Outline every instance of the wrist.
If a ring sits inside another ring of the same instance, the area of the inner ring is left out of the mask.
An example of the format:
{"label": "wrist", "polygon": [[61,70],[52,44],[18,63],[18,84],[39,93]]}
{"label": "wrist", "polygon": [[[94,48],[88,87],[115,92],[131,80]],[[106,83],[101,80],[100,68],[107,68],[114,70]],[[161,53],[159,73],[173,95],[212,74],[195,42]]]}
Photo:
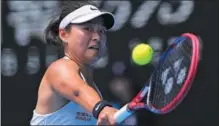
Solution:
{"label": "wrist", "polygon": [[92,112],[93,116],[97,119],[100,113],[104,108],[108,106],[108,107],[112,107],[112,105],[108,102],[104,100],[97,102],[94,107]]}

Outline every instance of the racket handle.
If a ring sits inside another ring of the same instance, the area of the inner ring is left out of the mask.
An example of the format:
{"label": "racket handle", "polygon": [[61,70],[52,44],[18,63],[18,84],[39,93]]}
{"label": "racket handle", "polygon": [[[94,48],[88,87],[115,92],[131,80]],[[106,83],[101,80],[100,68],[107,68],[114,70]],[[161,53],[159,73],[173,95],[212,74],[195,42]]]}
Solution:
{"label": "racket handle", "polygon": [[134,112],[130,111],[129,107],[128,109],[128,104],[127,104],[120,109],[120,110],[115,113],[114,118],[116,122],[116,123],[120,124],[121,123],[133,113]]}

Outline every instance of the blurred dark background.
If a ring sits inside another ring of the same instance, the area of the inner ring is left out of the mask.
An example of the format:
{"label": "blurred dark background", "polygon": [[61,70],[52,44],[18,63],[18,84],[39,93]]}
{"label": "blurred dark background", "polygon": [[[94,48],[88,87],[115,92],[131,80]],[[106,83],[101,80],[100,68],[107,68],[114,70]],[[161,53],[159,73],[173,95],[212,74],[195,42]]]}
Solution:
{"label": "blurred dark background", "polygon": [[[218,4],[214,1],[172,1],[166,2],[141,0],[137,2],[123,1],[96,1],[99,7],[114,13],[117,21],[113,29],[108,32],[108,49],[104,57],[99,60],[95,65],[95,82],[99,87],[105,99],[113,103],[116,107],[120,107],[133,98],[147,80],[157,62],[159,56],[173,38],[185,32],[191,32],[199,36],[202,41],[202,55],[194,85],[185,100],[172,112],[166,115],[156,115],[144,110],[139,111],[129,120],[131,124],[150,126],[183,125],[198,125],[211,126],[218,125],[218,76],[218,57]],[[49,64],[53,61],[59,58],[59,52],[55,47],[46,45],[43,39],[43,31],[55,9],[58,9],[59,1],[19,1],[9,0],[2,2],[2,23],[1,60],[2,114],[2,125],[29,125],[29,120],[31,119],[33,110],[35,106],[37,98],[37,92],[41,78]],[[153,60],[150,64],[141,67],[135,65],[132,61],[130,56],[132,48],[139,43],[149,43],[156,51]]]}

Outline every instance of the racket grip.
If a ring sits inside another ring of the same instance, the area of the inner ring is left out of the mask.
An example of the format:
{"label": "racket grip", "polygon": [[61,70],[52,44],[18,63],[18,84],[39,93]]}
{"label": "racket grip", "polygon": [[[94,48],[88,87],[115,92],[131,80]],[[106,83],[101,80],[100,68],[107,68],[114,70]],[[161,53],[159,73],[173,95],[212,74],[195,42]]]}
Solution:
{"label": "racket grip", "polygon": [[114,118],[116,122],[116,123],[120,124],[121,123],[133,113],[128,107],[128,104],[127,104],[123,106],[120,110],[115,113]]}

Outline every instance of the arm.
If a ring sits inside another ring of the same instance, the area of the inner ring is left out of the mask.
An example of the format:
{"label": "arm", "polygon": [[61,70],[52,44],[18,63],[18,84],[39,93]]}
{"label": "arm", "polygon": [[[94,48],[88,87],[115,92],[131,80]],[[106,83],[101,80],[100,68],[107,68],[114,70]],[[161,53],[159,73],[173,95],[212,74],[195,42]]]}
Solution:
{"label": "arm", "polygon": [[[96,91],[92,88],[85,82],[82,80],[78,73],[78,69],[74,69],[78,67],[76,67],[70,63],[64,64],[66,63],[58,64],[60,63],[55,63],[50,66],[48,74],[49,81],[51,85],[55,92],[56,92],[67,99],[73,101],[77,103],[87,110],[88,112],[92,113],[92,111],[94,107],[101,99]],[[115,122],[113,116],[117,110],[111,107],[107,106],[103,108],[99,114],[97,122],[98,125],[111,125],[115,124]]]}
{"label": "arm", "polygon": [[82,80],[78,73],[78,69],[70,62],[62,62],[62,64],[60,63],[55,63],[51,65],[49,75],[48,77],[52,87],[54,90],[56,92],[67,99],[75,102],[79,104],[84,108],[91,113],[94,106],[97,102],[101,100],[99,96],[96,91]]}

